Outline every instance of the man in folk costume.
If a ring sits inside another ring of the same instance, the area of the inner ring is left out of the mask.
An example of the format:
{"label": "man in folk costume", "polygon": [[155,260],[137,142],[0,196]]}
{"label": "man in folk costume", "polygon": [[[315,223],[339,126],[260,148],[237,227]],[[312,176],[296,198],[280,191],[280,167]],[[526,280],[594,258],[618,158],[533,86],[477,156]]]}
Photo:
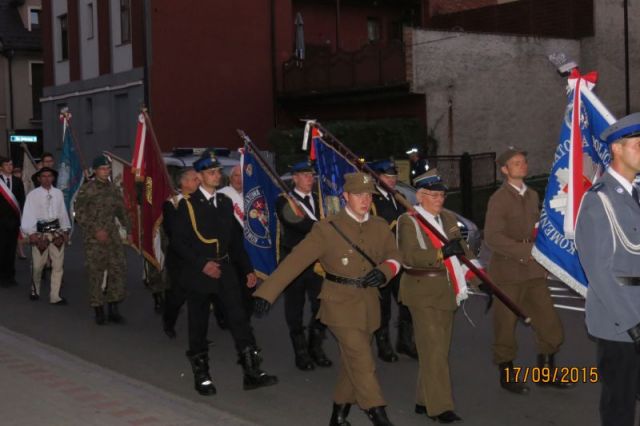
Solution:
{"label": "man in folk costume", "polygon": [[7,287],[17,285],[15,278],[15,261],[17,244],[19,236],[21,213],[25,200],[24,186],[21,180],[13,176],[13,164],[11,159],[4,157],[0,157],[0,287]]}
{"label": "man in folk costume", "polygon": [[588,288],[586,298],[586,323],[589,334],[595,338],[597,343],[597,366],[601,384],[600,411],[601,424],[605,426],[633,426],[635,421],[636,398],[640,390],[640,229],[640,201],[637,187],[632,183],[640,170],[640,113],[634,113],[619,120],[604,131],[601,138],[608,144],[612,157],[611,165],[585,195],[580,208],[576,228],[576,244],[580,260],[588,280]]}
{"label": "man in folk costume", "polygon": [[372,199],[371,194],[375,192],[373,177],[363,173],[345,174],[344,194],[346,205],[338,214],[324,219],[314,225],[306,236],[258,289],[254,295],[257,299],[253,311],[258,315],[263,315],[283,290],[310,265],[319,260],[326,274],[319,298],[321,302],[318,317],[323,324],[327,325],[338,341],[342,362],[333,398],[334,402],[330,426],[348,426],[347,417],[352,404],[357,404],[364,411],[375,426],[391,426],[385,408],[386,403],[375,373],[375,364],[371,347],[372,335],[380,326],[379,287],[384,285],[400,271],[400,256],[393,237],[385,220],[369,215]]}
{"label": "man in folk costume", "polygon": [[[320,305],[319,295],[322,287],[323,278],[314,271],[314,267],[312,263],[294,279],[284,292],[285,308],[285,317],[293,346],[295,357],[295,365],[301,370],[306,371],[315,369],[314,364],[321,367],[330,367],[332,363],[325,354],[322,347],[326,326],[320,322],[317,316]],[[312,163],[305,161],[295,164],[290,168],[295,186],[291,194],[297,203],[297,207],[290,205],[290,201],[283,195],[278,198],[276,204],[276,213],[279,221],[280,231],[280,261],[282,262],[308,234],[320,216],[320,202],[318,194],[312,191],[315,180]],[[303,324],[305,301],[308,297],[311,313],[311,317],[308,332],[309,336],[307,341]],[[298,215],[294,211],[294,207],[298,209]]]}
{"label": "man in folk costume", "polygon": [[[207,337],[211,296],[215,295],[222,303],[244,374],[243,387],[247,390],[276,384],[279,380],[260,369],[262,358],[243,306],[240,285],[256,286],[257,278],[244,247],[244,239],[242,230],[234,216],[231,200],[216,191],[222,177],[220,164],[212,151],[207,151],[193,165],[199,175],[200,183],[198,190],[181,200],[173,223],[172,246],[183,261],[180,278],[187,291],[189,342],[189,349],[186,354],[192,366],[195,388],[201,395],[211,395],[217,392],[210,375]],[[242,270],[242,276],[237,276],[237,269]]]}
{"label": "man in folk costume", "polygon": [[[405,269],[400,282],[399,298],[409,309],[414,320],[414,328],[419,364],[415,413],[425,414],[441,423],[454,423],[462,420],[454,411],[454,406],[448,360],[455,312],[462,301],[468,297],[466,281],[471,273],[459,261],[455,255],[463,255],[472,260],[473,255],[462,238],[455,215],[443,209],[447,188],[434,168],[414,179],[418,204],[414,212],[403,214],[398,220],[398,243]],[[428,227],[419,221],[418,216],[425,220],[450,241],[444,245]]]}
{"label": "man in folk costume", "polygon": [[[396,351],[416,359],[418,356],[414,340],[412,318],[407,306],[398,302],[398,294],[400,278],[400,274],[391,280],[389,284],[380,290],[381,296],[381,327],[375,334],[378,351],[378,358],[386,362],[396,362],[398,358],[390,343],[389,326],[391,318],[391,301],[393,295],[398,307],[398,333],[396,343]],[[377,193],[373,195],[372,213],[383,218],[387,221],[392,232],[396,233],[398,217],[406,211],[402,204],[396,201],[393,195],[380,186],[376,185]],[[380,180],[391,189],[395,189],[398,178],[398,173],[394,160],[381,160],[369,163],[370,167],[379,174]]]}
{"label": "man in folk costume", "polygon": [[[528,188],[524,182],[528,173],[527,152],[511,147],[499,155],[496,162],[505,178],[503,185],[489,198],[485,221],[485,240],[492,253],[488,268],[488,272],[499,287],[530,316],[536,340],[538,367],[553,370],[555,365],[555,354],[559,349],[563,341],[563,328],[552,301],[546,278],[547,272],[532,256],[536,226],[540,215],[538,195],[536,191]],[[516,380],[513,363],[517,355],[516,327],[518,318],[501,302],[494,307],[494,330],[493,361],[499,366],[501,388],[517,394],[525,394],[529,392],[528,386]],[[539,384],[562,388],[570,387],[570,383],[564,383],[559,379]]]}
{"label": "man in folk costume", "polygon": [[27,195],[21,225],[22,232],[26,235],[32,245],[32,284],[30,300],[39,300],[43,269],[50,258],[51,264],[50,303],[57,305],[66,305],[67,301],[60,295],[63,274],[64,250],[71,226],[62,191],[52,185],[58,173],[49,167],[43,167],[34,174],[38,181],[39,185]]}

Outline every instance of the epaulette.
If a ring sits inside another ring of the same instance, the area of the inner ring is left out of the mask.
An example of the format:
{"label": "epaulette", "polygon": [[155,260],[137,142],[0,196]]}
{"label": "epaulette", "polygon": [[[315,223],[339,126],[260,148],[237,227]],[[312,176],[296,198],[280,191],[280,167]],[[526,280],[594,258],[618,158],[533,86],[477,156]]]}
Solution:
{"label": "epaulette", "polygon": [[589,191],[597,192],[604,187],[604,182],[599,182],[589,188]]}

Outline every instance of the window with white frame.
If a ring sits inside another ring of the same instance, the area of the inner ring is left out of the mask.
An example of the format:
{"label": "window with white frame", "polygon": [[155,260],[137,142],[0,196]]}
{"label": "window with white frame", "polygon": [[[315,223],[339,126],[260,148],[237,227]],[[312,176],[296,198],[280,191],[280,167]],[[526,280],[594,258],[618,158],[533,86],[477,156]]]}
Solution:
{"label": "window with white frame", "polygon": [[28,10],[29,15],[28,20],[29,27],[29,31],[35,30],[39,30],[41,23],[40,25],[41,10],[40,8],[30,7]]}
{"label": "window with white frame", "polygon": [[121,44],[123,44],[131,42],[131,0],[120,0],[120,20],[121,28],[120,26],[121,38]]}
{"label": "window with white frame", "polygon": [[94,5],[92,2],[88,2],[86,6],[86,20],[87,24],[86,31],[86,38],[91,40],[94,36]]}
{"label": "window with white frame", "polygon": [[58,61],[64,61],[69,59],[68,52],[69,52],[68,39],[68,18],[67,14],[63,14],[58,16],[58,20],[60,41],[60,51]]}

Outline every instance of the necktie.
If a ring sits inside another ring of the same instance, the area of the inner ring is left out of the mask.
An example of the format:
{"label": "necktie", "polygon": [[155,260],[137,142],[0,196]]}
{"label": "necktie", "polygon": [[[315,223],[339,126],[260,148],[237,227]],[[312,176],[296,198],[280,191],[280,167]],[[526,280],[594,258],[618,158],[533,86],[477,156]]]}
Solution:
{"label": "necktie", "polygon": [[639,205],[640,205],[640,200],[638,190],[636,186],[634,184],[632,191],[632,195],[634,199],[635,202]]}
{"label": "necktie", "polygon": [[437,215],[435,216],[435,220],[438,224],[442,224],[441,223],[439,215]]}
{"label": "necktie", "polygon": [[303,199],[303,202],[310,212],[314,213],[314,210],[312,206],[310,196],[306,195]]}

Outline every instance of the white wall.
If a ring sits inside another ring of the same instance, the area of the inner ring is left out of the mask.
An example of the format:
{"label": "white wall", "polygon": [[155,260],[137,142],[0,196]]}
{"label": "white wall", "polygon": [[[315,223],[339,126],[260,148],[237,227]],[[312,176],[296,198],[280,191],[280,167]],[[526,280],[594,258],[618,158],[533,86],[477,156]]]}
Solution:
{"label": "white wall", "polygon": [[133,66],[132,63],[132,46],[130,41],[123,45],[121,39],[120,10],[120,0],[110,0],[111,41],[112,43],[112,48],[111,52],[112,56],[112,72],[115,73],[131,70]]}
{"label": "white wall", "polygon": [[54,77],[55,86],[67,83],[70,81],[69,68],[69,60],[61,61],[61,33],[58,18],[61,15],[67,13],[67,0],[51,0],[52,12],[53,44]]}
{"label": "white wall", "polygon": [[[412,91],[426,94],[427,126],[439,142],[438,155],[501,151],[512,145],[529,150],[530,174],[549,173],[566,103],[566,79],[561,78],[546,57],[550,53],[562,51],[574,57],[579,57],[580,42],[573,40],[435,31],[415,29],[412,35]],[[451,99],[453,109],[453,145],[450,151],[448,108]]]}
{"label": "white wall", "polygon": [[[98,35],[97,6],[98,0],[80,0],[79,5],[80,33],[80,46],[81,52],[80,56],[81,64],[81,78],[85,80],[99,76],[99,58]],[[93,5],[92,17],[90,10],[89,5]],[[93,33],[90,32],[93,27]]]}

